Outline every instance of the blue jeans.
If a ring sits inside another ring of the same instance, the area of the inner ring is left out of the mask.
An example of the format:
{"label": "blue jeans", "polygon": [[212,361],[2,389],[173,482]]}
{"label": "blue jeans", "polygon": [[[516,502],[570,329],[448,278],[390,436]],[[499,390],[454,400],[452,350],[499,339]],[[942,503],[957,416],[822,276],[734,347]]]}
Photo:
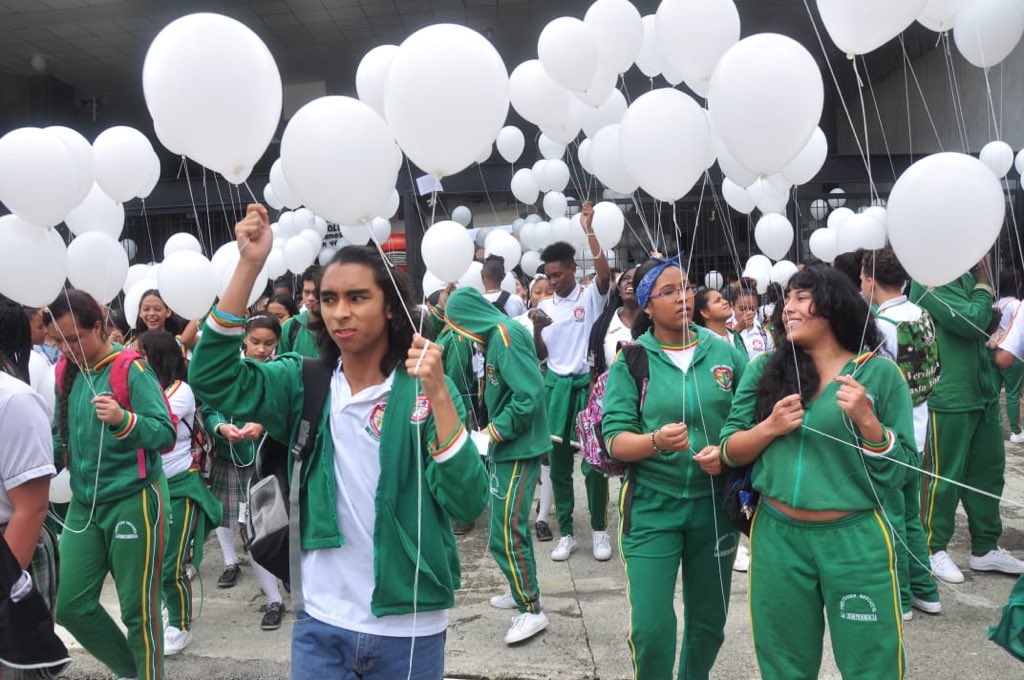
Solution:
{"label": "blue jeans", "polygon": [[427,636],[416,636],[414,648],[411,637],[389,637],[355,632],[325,623],[311,617],[305,611],[299,611],[293,629],[291,655],[291,680],[307,680],[311,678],[330,678],[334,680],[391,680],[408,677],[411,648],[413,653],[411,678],[415,680],[443,680],[445,632]]}

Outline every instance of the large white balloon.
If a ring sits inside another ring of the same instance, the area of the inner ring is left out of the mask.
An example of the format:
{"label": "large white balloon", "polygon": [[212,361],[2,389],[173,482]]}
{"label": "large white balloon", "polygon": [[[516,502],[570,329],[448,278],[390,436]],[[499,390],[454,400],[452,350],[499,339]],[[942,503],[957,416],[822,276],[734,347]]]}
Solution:
{"label": "large white balloon", "polygon": [[450,218],[464,227],[468,227],[471,222],[473,217],[472,212],[469,208],[464,205],[460,205],[453,210]]}
{"label": "large white balloon", "polygon": [[770,275],[770,279],[772,283],[776,283],[785,288],[792,276],[797,273],[798,268],[793,262],[786,260],[781,260],[773,265]]}
{"label": "large white balloon", "polygon": [[579,145],[577,151],[577,158],[584,171],[590,174],[593,174],[593,167],[590,161],[590,155],[589,157],[592,141],[588,138],[583,140]]}
{"label": "large white balloon", "polygon": [[543,208],[546,214],[549,218],[553,219],[565,216],[568,209],[568,203],[565,195],[557,191],[551,191],[546,193],[543,202]]}
{"label": "large white balloon", "polygon": [[442,221],[433,225],[425,232],[421,245],[421,254],[428,270],[444,282],[448,283],[457,281],[465,274],[473,260],[475,249],[473,241],[466,229],[455,221]]}
{"label": "large white balloon", "polygon": [[159,158],[153,150],[150,154],[150,169],[147,180],[143,182],[141,188],[134,196],[143,200],[150,195],[160,181],[161,168]]}
{"label": "large white balloon", "polygon": [[663,88],[646,93],[634,101],[623,118],[619,131],[621,157],[627,171],[648,194],[661,201],[674,202],[687,194],[706,169],[706,159],[712,152],[711,134],[704,111],[692,98],[678,90]]}
{"label": "large white balloon", "polygon": [[916,162],[902,174],[893,187],[888,200],[887,219],[889,240],[898,258],[912,278],[926,286],[939,286],[948,283],[967,271],[989,251],[999,234],[1005,217],[1005,201],[999,182],[982,162],[967,155],[947,152],[932,155]]}
{"label": "large white balloon", "polygon": [[117,240],[106,233],[90,232],[81,235],[74,239],[67,248],[68,266],[67,277],[73,286],[90,294],[101,304],[105,305],[112,301],[121,290],[126,278],[129,265],[128,255]]}
{"label": "large white balloon", "polygon": [[567,90],[552,79],[538,60],[528,60],[515,68],[509,77],[509,89],[510,103],[517,113],[526,120],[538,126],[561,126],[570,116],[570,101],[574,99]]}
{"label": "large white balloon", "polygon": [[520,265],[524,273],[530,277],[535,276],[542,264],[539,252],[532,250],[524,253],[523,254],[520,261]]}
{"label": "large white balloon", "polygon": [[541,131],[552,140],[567,145],[576,140],[581,129],[583,118],[588,105],[575,96],[571,96],[568,108],[568,112],[563,122],[557,125],[539,125]]}
{"label": "large white balloon", "polygon": [[747,262],[741,275],[743,278],[752,278],[756,281],[757,289],[760,294],[764,294],[766,291],[771,279],[771,275],[772,263],[765,255],[757,254],[750,257]]}
{"label": "large white balloon", "polygon": [[116,126],[105,130],[97,136],[93,143],[96,182],[108,196],[119,202],[130,200],[142,192],[151,175],[153,151],[151,143],[142,133],[133,128],[125,126]]}
{"label": "large white balloon", "polygon": [[1017,154],[1014,161],[1014,166],[1018,173],[1024,178],[1024,149],[1021,149]]}
{"label": "large white balloon", "polygon": [[536,177],[532,169],[524,168],[516,171],[512,178],[510,188],[516,199],[529,205],[535,204],[539,196],[539,189]]}
{"label": "large white balloon", "polygon": [[98,184],[94,184],[92,189],[82,202],[68,213],[65,222],[72,232],[79,235],[89,232],[101,232],[107,234],[115,239],[119,237],[124,227],[125,215],[123,206],[105,194]]}
{"label": "large white balloon", "polygon": [[624,73],[631,67],[639,52],[643,41],[644,33],[641,16],[633,4],[627,0],[596,0],[587,11],[584,17],[584,23],[589,27],[597,42],[599,60],[617,74]]}
{"label": "large white balloon", "polygon": [[764,33],[745,38],[728,50],[719,61],[712,76],[708,99],[708,107],[715,133],[737,162],[755,173],[766,176],[777,173],[803,149],[814,132],[822,114],[824,90],[819,66],[806,48],[790,38],[778,34]]}
{"label": "large white balloon", "polygon": [[560,17],[549,22],[541,32],[538,41],[537,51],[539,59],[544,68],[554,81],[572,91],[584,91],[591,83],[598,66],[598,43],[590,28],[581,20],[570,17]]}
{"label": "large white balloon", "polygon": [[345,240],[354,245],[367,245],[371,238],[371,230],[369,224],[363,225],[341,225],[340,230],[342,235]]}
{"label": "large white balloon", "polygon": [[281,159],[278,157],[272,165],[269,175],[270,183],[275,195],[284,207],[293,210],[302,205],[302,200],[290,186],[285,178]]}
{"label": "large white balloon", "polygon": [[829,209],[828,202],[824,199],[816,199],[810,203],[810,212],[813,220],[822,220],[828,215]]}
{"label": "large white balloon", "polygon": [[685,81],[699,95],[706,96],[712,73],[718,61],[740,38],[740,18],[734,2],[730,0],[662,0],[656,14],[657,42],[664,64]]}
{"label": "large white balloon", "polygon": [[560,192],[564,191],[570,180],[570,172],[567,164],[559,158],[553,160],[549,160],[545,163],[541,172],[542,182],[548,191],[556,191]]}
{"label": "large white balloon", "polygon": [[988,68],[1002,62],[1015,48],[1024,33],[1024,5],[1018,0],[975,0],[959,10],[956,15],[953,32],[954,40],[959,51],[970,63],[981,68]]}
{"label": "large white balloon", "polygon": [[639,184],[631,175],[625,166],[622,156],[620,144],[620,124],[614,124],[601,129],[591,140],[591,145],[589,157],[596,176],[606,187],[623,194],[630,194],[636,190]]}
{"label": "large white balloon", "polygon": [[489,233],[485,241],[485,251],[487,255],[496,255],[503,258],[505,272],[509,272],[519,264],[522,254],[522,248],[520,243],[510,234],[499,229]]}
{"label": "large white balloon", "polygon": [[510,163],[514,163],[519,159],[523,152],[525,147],[525,141],[523,133],[518,127],[512,126],[506,126],[499,131],[496,141],[496,145],[499,153],[506,162]]}
{"label": "large white balloon", "polygon": [[284,258],[289,270],[294,273],[299,274],[312,264],[318,254],[320,249],[319,244],[315,245],[309,240],[300,235],[290,238],[286,243],[284,249]]}
{"label": "large white balloon", "polygon": [[716,136],[716,155],[719,166],[723,174],[734,183],[741,187],[748,187],[754,183],[758,178],[758,174],[746,168],[735,159],[721,141]]}
{"label": "large white balloon", "polygon": [[150,290],[156,290],[158,287],[157,278],[159,267],[151,269],[148,276],[137,281],[126,290],[123,309],[125,314],[125,319],[131,329],[137,326],[138,319],[138,315],[143,295]]}
{"label": "large white balloon", "polygon": [[173,253],[161,263],[157,281],[161,296],[169,308],[186,319],[198,319],[208,312],[218,293],[219,284],[217,273],[210,261],[198,253],[186,249]]}
{"label": "large white balloon", "polygon": [[273,210],[283,210],[284,205],[277,196],[272,185],[268,182],[264,187],[263,194],[264,200]]}
{"label": "large white balloon", "polygon": [[185,232],[179,232],[174,234],[165,241],[163,253],[165,259],[174,253],[183,250],[190,250],[197,253],[202,253],[202,246],[196,237],[189,233]]}
{"label": "large white balloon", "polygon": [[538,148],[543,158],[548,160],[561,159],[565,152],[565,145],[551,139],[542,133],[538,139]]}
{"label": "large white balloon", "polygon": [[608,250],[617,246],[622,237],[625,221],[624,215],[618,205],[609,201],[603,201],[595,204],[592,222],[592,227],[602,250]]}
{"label": "large white balloon", "polygon": [[462,288],[470,287],[484,293],[484,287],[481,274],[482,267],[482,263],[474,261],[470,263],[465,272],[457,281],[457,287]]}
{"label": "large white balloon", "polygon": [[417,31],[403,42],[391,63],[385,102],[386,118],[396,140],[410,160],[425,171],[437,177],[453,175],[475,162],[482,148],[495,140],[506,119],[509,103],[508,73],[500,55],[488,40],[472,29],[453,24],[436,24]]}
{"label": "large white balloon", "polygon": [[267,258],[266,265],[267,272],[269,277],[275,279],[283,275],[288,271],[287,264],[284,259],[284,248],[272,248]]}
{"label": "large white balloon", "polygon": [[149,278],[155,280],[157,270],[156,265],[139,263],[129,267],[121,290],[126,293],[139,281]]}
{"label": "large white balloon", "polygon": [[384,116],[384,101],[390,65],[399,48],[395,45],[380,45],[370,50],[362,59],[357,68],[355,80],[358,99],[374,109],[379,115]]}
{"label": "large white balloon", "polygon": [[95,179],[95,165],[92,147],[86,138],[73,129],[62,126],[49,126],[45,131],[59,138],[65,145],[71,156],[78,175],[79,193],[75,205],[80,204],[92,189]]}
{"label": "large white balloon", "polygon": [[281,156],[282,168],[288,185],[307,207],[331,221],[344,224],[361,223],[372,219],[386,202],[396,184],[400,163],[388,125],[368,105],[348,97],[330,96],[316,99],[302,107],[289,121],[281,141]]}
{"label": "large white balloon", "polygon": [[820,228],[811,233],[809,240],[809,247],[813,255],[824,262],[831,263],[835,258],[838,253],[837,234],[835,230],[824,228]]}
{"label": "large white balloon", "polygon": [[380,212],[380,216],[386,219],[392,219],[396,215],[400,205],[400,197],[396,189],[392,191],[382,211]]}
{"label": "large white balloon", "polygon": [[51,227],[61,222],[78,201],[81,191],[78,168],[68,147],[57,135],[38,128],[19,128],[5,134],[0,140],[0,200],[15,214],[36,227]]}
{"label": "large white balloon", "polygon": [[1000,141],[993,141],[985,145],[980,151],[979,158],[993,173],[998,178],[1003,178],[1008,173],[1014,162],[1014,154],[1012,149],[1006,142]]}
{"label": "large white balloon", "polygon": [[67,275],[68,264],[66,248],[59,234],[54,229],[40,229],[15,215],[0,216],[0,293],[23,305],[41,307],[50,304],[62,289]]}
{"label": "large white balloon", "polygon": [[[223,295],[235,272],[240,260],[240,252],[236,241],[229,241],[217,249],[211,259],[211,263],[217,275],[219,283],[219,294]],[[263,293],[269,277],[268,268],[266,264],[256,277],[247,302],[247,306],[253,305]],[[284,248],[274,248],[283,254]]]}
{"label": "large white balloon", "polygon": [[970,0],[929,0],[922,11],[917,17],[917,21],[929,29],[941,33],[948,31],[953,28],[955,16]]}
{"label": "large white balloon", "polygon": [[604,126],[621,122],[628,107],[624,96],[621,91],[614,89],[605,101],[597,107],[587,107],[583,109],[582,122],[582,128],[585,134],[589,137],[593,136]]}
{"label": "large white balloon", "polygon": [[582,103],[590,107],[597,107],[607,100],[614,90],[618,80],[617,73],[603,63],[599,63],[591,82],[585,89],[574,93],[574,97]]}
{"label": "large white balloon", "polygon": [[755,240],[760,250],[772,260],[781,260],[789,251],[793,241],[794,235],[793,227],[787,218],[777,213],[763,215],[756,224],[754,232]]}
{"label": "large white balloon", "polygon": [[646,15],[642,17],[643,35],[643,40],[635,61],[638,68],[646,77],[653,78],[661,73],[663,66],[663,60],[657,40],[655,15]]}
{"label": "large white balloon", "polygon": [[817,0],[817,4],[824,26],[835,44],[848,55],[858,55],[867,53],[881,46],[902,32],[919,16],[928,0],[859,0],[853,3],[846,0]]}
{"label": "large white balloon", "polygon": [[765,177],[757,180],[747,188],[747,192],[751,199],[762,213],[784,213],[789,197],[788,189],[782,191],[776,187]]}
{"label": "large white balloon", "polygon": [[828,152],[828,143],[823,131],[818,126],[802,150],[781,171],[781,175],[793,185],[802,185],[812,180],[824,165]]}
{"label": "large white balloon", "polygon": [[748,191],[744,188],[739,186],[727,177],[723,178],[722,191],[723,196],[728,205],[738,212],[749,215],[757,205]]}
{"label": "large white balloon", "polygon": [[832,211],[828,216],[826,223],[828,229],[835,230],[841,229],[842,225],[855,214],[850,208],[840,207]]}
{"label": "large white balloon", "polygon": [[256,162],[262,157],[276,131],[281,114],[283,93],[280,75],[272,54],[257,34],[240,22],[218,14],[200,13],[185,16],[167,25],[155,38],[149,48],[143,67],[143,89],[147,106],[155,122],[181,145],[180,151],[202,165],[222,174],[232,183],[240,184],[247,178]]}

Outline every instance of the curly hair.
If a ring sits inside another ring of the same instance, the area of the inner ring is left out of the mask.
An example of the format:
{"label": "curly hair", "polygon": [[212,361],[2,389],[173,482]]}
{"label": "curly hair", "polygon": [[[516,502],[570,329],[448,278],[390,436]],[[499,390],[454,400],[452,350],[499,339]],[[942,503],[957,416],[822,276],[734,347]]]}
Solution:
{"label": "curly hair", "polygon": [[867,273],[882,286],[888,289],[901,289],[909,277],[890,245],[882,249],[873,251],[867,250],[863,252],[861,264],[863,272]]}

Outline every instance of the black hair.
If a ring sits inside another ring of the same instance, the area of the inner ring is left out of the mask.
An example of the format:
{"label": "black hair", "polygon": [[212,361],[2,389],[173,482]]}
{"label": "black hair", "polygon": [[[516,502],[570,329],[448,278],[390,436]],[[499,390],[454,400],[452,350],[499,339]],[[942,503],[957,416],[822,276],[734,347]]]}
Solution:
{"label": "black hair", "polygon": [[[592,327],[588,343],[588,355],[590,359],[591,371],[595,378],[608,369],[604,351],[604,342],[613,318],[624,304],[618,286],[611,286],[609,299],[604,309]],[[624,270],[621,275],[638,267],[633,265]],[[635,321],[639,321],[640,314]]]}
{"label": "black hair", "polygon": [[487,281],[500,283],[505,277],[504,258],[496,255],[489,255],[484,260],[481,271],[481,278]]}
{"label": "black hair", "polygon": [[[386,310],[391,311],[391,318],[387,320],[387,336],[388,348],[381,360],[380,371],[386,376],[403,363],[411,346],[416,329],[407,317],[404,310],[409,310],[414,322],[419,322],[420,309],[413,301],[411,281],[407,273],[399,269],[381,257],[376,248],[365,246],[346,246],[338,251],[332,260],[324,267],[323,272],[335,265],[357,264],[369,267],[373,271],[375,283],[383,292]],[[322,319],[318,321],[310,319],[309,328],[316,332],[322,360],[334,367],[340,358],[340,350],[328,332]]]}
{"label": "black hair", "polygon": [[883,249],[871,251],[869,250],[863,251],[861,269],[866,272],[882,286],[891,289],[902,289],[908,278],[907,272],[899,261],[891,247],[887,246]]}
{"label": "black hair", "polygon": [[831,267],[841,272],[852,282],[854,286],[859,292],[861,285],[861,275],[864,249],[860,249],[855,251],[841,254],[836,256]]}
{"label": "black hair", "polygon": [[1011,297],[1020,298],[1021,271],[1006,267],[1000,273],[998,281],[998,293],[999,297]]}
{"label": "black hair", "polygon": [[165,331],[151,330],[143,333],[139,336],[138,344],[148,363],[154,371],[162,388],[167,389],[177,380],[187,381],[187,370],[182,348],[174,336]]}
{"label": "black hair", "polygon": [[[653,319],[642,308],[635,319],[632,330],[632,338],[637,339],[653,326]],[[634,277],[634,290],[648,273],[663,261],[656,259],[650,259],[638,267]],[[684,277],[688,280],[689,276],[684,269]]]}
{"label": "black hair", "polygon": [[28,315],[23,307],[7,297],[0,295],[0,369],[25,382],[29,383],[29,359],[32,349],[31,326]]}
{"label": "black hair", "polygon": [[279,277],[273,281],[272,288],[273,291],[284,289],[288,291],[288,294],[294,296],[295,288],[295,278],[293,274],[289,273]]}
{"label": "black hair", "polygon": [[707,288],[703,288],[695,294],[694,307],[692,313],[692,321],[699,326],[706,327],[707,323],[702,314],[709,304],[712,292],[719,292],[715,289]]}
{"label": "black hair", "polygon": [[574,247],[568,243],[559,241],[547,246],[541,253],[541,261],[545,264],[555,263],[556,262],[571,266],[575,264],[575,256],[576,252]]}
{"label": "black hair", "polygon": [[740,279],[740,285],[730,289],[730,303],[735,305],[739,298],[748,296],[753,297],[758,305],[760,302],[760,295],[757,291],[755,282],[751,279]]}
{"label": "black hair", "polygon": [[[859,354],[865,348],[876,348],[881,344],[882,336],[871,317],[868,306],[847,275],[830,267],[809,267],[794,274],[786,290],[806,290],[811,292],[815,314],[828,321],[833,335],[840,346],[852,353]],[[799,393],[805,407],[818,391],[820,379],[815,363],[807,352],[787,339],[784,316],[781,312],[781,305],[777,305],[771,324],[777,348],[767,358],[764,372],[756,390],[755,418],[759,422],[767,418],[778,401],[791,394]]]}
{"label": "black hair", "polygon": [[109,329],[113,329],[118,331],[126,338],[131,330],[123,314],[120,310],[112,308],[106,308],[106,324]]}
{"label": "black hair", "polygon": [[171,333],[174,335],[180,335],[183,331],[187,323],[184,319],[174,312],[166,303],[157,289],[148,289],[139,297],[139,309],[136,310],[137,318],[134,330],[134,335],[138,336],[149,330],[142,318],[138,313],[141,309],[143,301],[148,297],[153,296],[157,297],[172,312],[165,321],[163,330]]}
{"label": "black hair", "polygon": [[269,308],[269,304],[276,303],[284,307],[288,312],[290,317],[293,317],[299,314],[299,309],[295,300],[292,296],[280,295],[276,295],[267,300],[267,308]]}
{"label": "black hair", "polygon": [[319,279],[322,269],[319,265],[311,265],[304,270],[300,277],[301,281],[303,284],[308,281],[312,281],[319,285]]}
{"label": "black hair", "polygon": [[247,334],[256,329],[263,329],[270,330],[279,340],[282,333],[282,328],[278,319],[270,313],[260,313],[250,317],[246,322],[244,332]]}

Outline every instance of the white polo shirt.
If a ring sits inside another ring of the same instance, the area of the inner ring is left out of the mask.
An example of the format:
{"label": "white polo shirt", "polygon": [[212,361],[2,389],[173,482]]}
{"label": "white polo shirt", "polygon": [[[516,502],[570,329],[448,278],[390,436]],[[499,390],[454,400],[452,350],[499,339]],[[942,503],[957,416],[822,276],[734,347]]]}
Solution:
{"label": "white polo shirt", "polygon": [[[922,308],[908,300],[904,294],[879,305],[875,313],[876,327],[883,336],[884,341],[882,346],[878,349],[878,353],[896,362],[898,349],[898,327],[900,323],[917,321],[923,314]],[[913,416],[916,446],[919,452],[924,451],[927,434],[928,422],[928,406],[927,401],[913,408]]]}
{"label": "white polo shirt", "polygon": [[0,457],[0,523],[7,523],[14,512],[7,492],[37,478],[54,476],[56,472],[53,460],[53,449],[48,408],[43,398],[28,385],[4,372],[0,372],[0,436],[3,442],[3,453]]}
{"label": "white polo shirt", "polygon": [[186,382],[178,380],[165,390],[165,395],[171,408],[171,412],[177,417],[176,432],[176,437],[173,450],[161,455],[161,460],[165,475],[168,479],[189,469],[193,463],[191,447],[191,432],[190,427],[194,427],[196,404],[193,392]]}
{"label": "white polo shirt", "polygon": [[589,371],[587,356],[590,331],[608,301],[608,291],[601,295],[595,283],[584,289],[578,284],[569,296],[563,298],[556,294],[540,301],[537,306],[552,319],[552,323],[542,330],[542,338],[548,350],[547,365],[549,370],[560,376],[578,375]]}

